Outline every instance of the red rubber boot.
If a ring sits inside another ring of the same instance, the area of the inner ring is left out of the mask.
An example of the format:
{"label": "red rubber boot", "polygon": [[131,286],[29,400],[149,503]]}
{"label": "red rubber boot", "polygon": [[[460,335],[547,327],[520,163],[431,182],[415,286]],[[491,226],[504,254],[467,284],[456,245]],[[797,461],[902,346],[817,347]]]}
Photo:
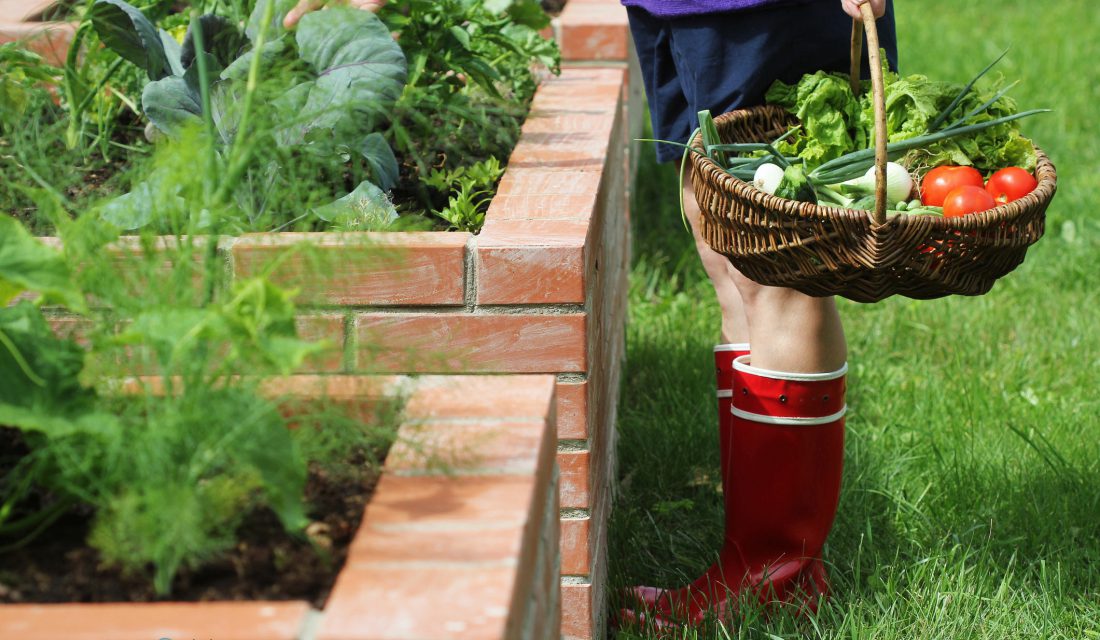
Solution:
{"label": "red rubber boot", "polygon": [[736,358],[729,436],[723,443],[723,484],[727,526],[718,562],[689,586],[671,591],[640,587],[631,590],[637,608],[620,612],[620,619],[647,622],[657,627],[702,623],[708,614],[725,620],[732,619],[734,600],[750,592],[763,603],[776,602],[795,604],[806,610],[815,610],[819,599],[828,594],[828,579],[819,554],[832,525],[838,503],[843,458],[844,404],[846,366],[835,372],[816,374],[783,373],[751,367],[749,355]]}
{"label": "red rubber boot", "polygon": [[[727,453],[730,447],[731,429],[732,421],[731,404],[734,374],[734,358],[749,354],[749,343],[729,343],[715,345],[714,350],[717,389],[718,433],[721,475],[724,483],[729,474],[729,457]],[[655,607],[659,599],[664,598],[672,602],[679,602],[691,597],[693,592],[705,589],[721,575],[721,565],[715,562],[690,585],[674,590],[648,586],[640,586],[632,587],[627,595],[627,600],[640,603],[640,609],[649,610]]]}

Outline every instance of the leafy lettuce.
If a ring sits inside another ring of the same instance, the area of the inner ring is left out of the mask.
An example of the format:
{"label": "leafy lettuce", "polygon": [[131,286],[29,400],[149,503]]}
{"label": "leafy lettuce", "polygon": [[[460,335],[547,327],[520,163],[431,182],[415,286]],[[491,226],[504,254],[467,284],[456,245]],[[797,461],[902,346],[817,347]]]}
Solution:
{"label": "leafy lettuce", "polygon": [[[803,157],[809,170],[852,151],[868,148],[873,141],[874,111],[869,90],[857,99],[852,92],[846,75],[820,72],[805,75],[795,86],[776,81],[766,94],[766,100],[785,109],[799,118],[802,124],[801,130],[781,143],[780,152]],[[928,167],[946,164],[973,165],[984,172],[1008,166],[1018,166],[1033,171],[1036,161],[1034,149],[1029,140],[1020,135],[1017,122],[1009,122],[966,136],[955,137],[909,153],[903,162],[911,167]],[[962,89],[962,84],[932,80],[920,74],[901,76],[884,68],[885,102],[889,142],[895,142],[923,135],[936,118],[954,99]],[[995,96],[997,87],[971,90],[954,111],[946,124],[977,110]],[[1016,105],[1012,99],[1002,96],[993,101],[986,109],[968,119],[968,123],[979,123],[1015,113]]]}

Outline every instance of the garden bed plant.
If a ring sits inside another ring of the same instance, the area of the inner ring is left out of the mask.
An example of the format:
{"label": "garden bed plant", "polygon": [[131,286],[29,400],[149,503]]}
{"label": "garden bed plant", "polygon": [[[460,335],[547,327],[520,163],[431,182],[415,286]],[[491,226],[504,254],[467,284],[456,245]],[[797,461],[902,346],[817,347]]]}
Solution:
{"label": "garden bed plant", "polygon": [[[0,554],[20,556],[0,573],[0,601],[240,597],[292,597],[322,601],[356,523],[347,515],[360,510],[393,434],[391,420],[369,425],[312,406],[291,409],[259,392],[264,376],[289,374],[330,347],[298,337],[293,291],[277,287],[267,277],[279,260],[254,277],[227,279],[217,248],[219,236],[254,231],[454,228],[477,230],[543,68],[557,69],[556,48],[537,34],[547,19],[535,2],[395,1],[380,15],[337,7],[305,15],[294,32],[281,26],[288,1],[196,2],[189,12],[168,1],[147,2],[139,9],[120,0],[94,0],[75,8],[80,20],[67,63],[59,70],[15,45],[0,45],[0,173],[0,370],[6,383],[0,391]],[[292,564],[309,584],[249,592],[238,585],[211,591],[225,573],[266,586],[271,570],[293,578]],[[310,511],[302,497],[307,490],[329,494],[338,512]],[[84,571],[103,566],[117,581],[107,586],[98,572],[92,585]],[[253,549],[248,537],[272,540],[266,549]],[[31,234],[57,236],[61,243],[45,244]]]}
{"label": "garden bed plant", "polygon": [[[263,376],[290,373],[325,346],[298,338],[291,295],[260,276],[225,286],[215,274],[202,242],[183,236],[173,246],[121,264],[103,251],[111,238],[98,225],[56,218],[66,240],[63,253],[34,238],[12,217],[0,217],[0,454],[0,602],[228,597],[251,595],[324,599],[395,430],[395,421],[383,411],[369,424],[316,403],[296,406],[261,393]],[[79,343],[46,320],[43,306],[63,307],[83,324]],[[127,379],[134,370],[148,375]]]}
{"label": "garden bed plant", "polygon": [[251,231],[478,228],[517,135],[542,69],[557,70],[557,46],[537,34],[549,21],[535,0],[502,3],[405,0],[390,3],[379,15],[338,7],[307,14],[293,32],[283,28],[282,17],[293,1],[194,2],[189,11],[162,0],[136,7],[119,0],[93,0],[75,10],[80,20],[65,68],[54,69],[15,45],[2,45],[0,61],[11,70],[0,88],[5,190],[0,196],[0,209],[21,218],[38,233],[50,233],[49,222],[39,217],[36,195],[47,194],[74,216],[90,213],[126,232],[176,233],[185,219],[195,231],[230,233]]}

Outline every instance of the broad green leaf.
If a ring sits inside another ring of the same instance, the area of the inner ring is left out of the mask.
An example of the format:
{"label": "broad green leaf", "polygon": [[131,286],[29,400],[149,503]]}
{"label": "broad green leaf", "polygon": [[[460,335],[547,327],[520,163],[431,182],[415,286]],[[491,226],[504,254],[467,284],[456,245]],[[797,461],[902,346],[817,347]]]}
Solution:
{"label": "broad green leaf", "polygon": [[182,187],[173,177],[170,167],[157,167],[143,181],[135,185],[132,190],[107,202],[99,207],[98,214],[100,219],[109,223],[121,231],[132,231],[146,227],[155,220],[169,219],[173,214],[182,215],[187,209],[187,203],[179,194]]}
{"label": "broad green leaf", "polygon": [[397,183],[399,168],[396,158],[388,142],[380,133],[375,132],[367,135],[357,148],[370,167],[373,181],[382,191],[389,191]]}
{"label": "broad green leaf", "polygon": [[[261,73],[271,70],[272,66],[281,56],[288,46],[284,37],[272,40],[266,41],[259,51],[261,57],[260,68]],[[257,54],[255,49],[248,51],[227,65],[221,73],[221,78],[244,81],[247,77],[253,56]]]}
{"label": "broad green leaf", "polygon": [[0,214],[0,308],[5,307],[19,294],[28,291],[39,293],[48,301],[60,302],[77,311],[84,309],[84,301],[60,252],[47,246],[32,236],[18,220],[6,214]]}
{"label": "broad green leaf", "polygon": [[275,139],[280,146],[290,146],[304,143],[304,128],[302,124],[302,111],[308,99],[313,84],[310,80],[295,85],[271,102],[271,109],[276,116],[275,120],[279,125],[275,132]]}
{"label": "broad green leaf", "polygon": [[91,23],[104,44],[125,59],[145,69],[150,80],[158,80],[170,74],[171,67],[160,36],[157,29],[138,9],[122,0],[96,0],[90,11]]}
{"label": "broad green leaf", "polygon": [[392,203],[379,187],[368,181],[364,181],[352,192],[329,204],[313,209],[314,214],[323,220],[334,223],[346,229],[367,230],[382,229],[397,219],[398,215]]}
{"label": "broad green leaf", "polygon": [[142,108],[149,120],[160,130],[169,135],[177,135],[182,128],[191,123],[199,121],[201,116],[201,99],[196,88],[187,82],[185,78],[177,76],[171,76],[146,84],[142,94]]}
{"label": "broad green leaf", "polygon": [[375,117],[385,112],[402,93],[406,77],[406,60],[401,49],[393,39],[386,25],[372,13],[343,7],[336,7],[311,13],[302,18],[296,34],[300,55],[316,73],[303,114],[310,120],[306,128],[322,127],[335,129],[342,132],[372,130]]}
{"label": "broad green leaf", "polygon": [[160,40],[165,52],[165,55],[170,67],[170,75],[183,75],[186,69],[181,60],[182,52],[182,47],[169,32],[162,29],[158,29],[158,33]]}
{"label": "broad green leaf", "polygon": [[216,128],[223,142],[227,144],[232,141],[239,127],[240,117],[240,105],[242,104],[244,87],[242,82],[223,81],[213,84],[211,94],[211,114]]}

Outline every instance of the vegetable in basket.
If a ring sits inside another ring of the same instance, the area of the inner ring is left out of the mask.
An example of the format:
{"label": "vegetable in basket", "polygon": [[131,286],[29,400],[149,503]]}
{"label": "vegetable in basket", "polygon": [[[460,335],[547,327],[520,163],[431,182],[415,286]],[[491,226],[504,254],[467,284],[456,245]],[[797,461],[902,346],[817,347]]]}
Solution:
{"label": "vegetable in basket", "polygon": [[[1013,102],[1004,95],[1011,86],[989,95],[972,92],[974,85],[1004,54],[964,86],[935,81],[920,75],[901,77],[884,68],[887,117],[891,131],[887,150],[890,158],[902,161],[887,165],[888,205],[889,211],[938,215],[948,193],[961,184],[984,185],[980,172],[969,164],[992,168],[1010,165],[1025,167],[1035,165],[1035,149],[1021,134],[1013,121],[1050,110],[1035,109],[1017,113]],[[846,76],[821,72],[805,75],[795,86],[776,81],[767,97],[800,118],[801,123],[770,143],[722,143],[708,111],[699,112],[699,131],[705,154],[737,178],[772,188],[764,191],[791,199],[847,208],[872,208],[874,185],[874,150],[867,147],[873,137],[873,110],[869,93],[856,98]],[[907,206],[914,179],[903,165],[921,169],[949,161],[969,165],[952,171],[933,170],[929,175],[936,187],[932,198],[923,198],[920,207]],[[783,179],[776,184],[777,170],[783,171]],[[700,152],[685,145],[685,167],[688,151]],[[950,174],[941,184],[938,178]]]}
{"label": "vegetable in basket", "polygon": [[1034,176],[1023,168],[1014,166],[1000,169],[991,176],[984,187],[999,205],[1019,199],[1027,195],[1038,186],[1038,182]]}

